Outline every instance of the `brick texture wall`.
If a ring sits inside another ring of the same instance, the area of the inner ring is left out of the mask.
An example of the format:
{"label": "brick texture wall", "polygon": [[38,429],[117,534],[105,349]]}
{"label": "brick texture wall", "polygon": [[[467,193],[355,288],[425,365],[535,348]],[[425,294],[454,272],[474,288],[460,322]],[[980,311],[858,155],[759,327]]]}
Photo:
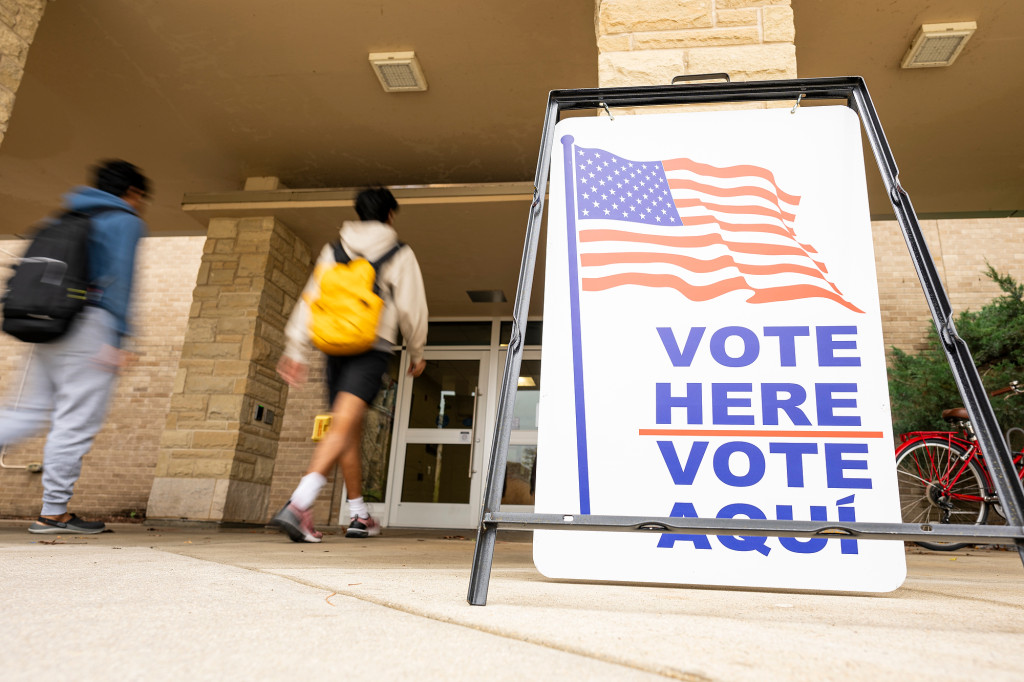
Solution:
{"label": "brick texture wall", "polygon": [[[1020,281],[1024,279],[1024,218],[974,219],[922,221],[922,231],[955,314],[968,310],[977,310],[1001,293],[996,285],[984,275],[988,263],[1001,273],[1009,273]],[[895,346],[907,351],[921,350],[925,345],[926,330],[933,323],[903,236],[896,221],[872,223],[884,338],[887,348]]]}
{"label": "brick texture wall", "polygon": [[[73,511],[86,515],[122,515],[145,509],[150,490],[191,304],[193,289],[205,238],[199,237],[144,238],[138,252],[135,324],[136,334],[128,346],[139,354],[136,360],[121,376],[108,418],[85,462],[72,502]],[[31,516],[38,514],[41,497],[40,476],[21,469],[0,469],[0,516]],[[23,367],[31,347],[0,334],[0,385],[6,403],[15,398]],[[42,460],[43,437],[37,437],[8,448],[4,463],[16,466]],[[25,242],[0,240],[0,249],[21,254]],[[7,278],[12,257],[0,252],[0,277]]]}

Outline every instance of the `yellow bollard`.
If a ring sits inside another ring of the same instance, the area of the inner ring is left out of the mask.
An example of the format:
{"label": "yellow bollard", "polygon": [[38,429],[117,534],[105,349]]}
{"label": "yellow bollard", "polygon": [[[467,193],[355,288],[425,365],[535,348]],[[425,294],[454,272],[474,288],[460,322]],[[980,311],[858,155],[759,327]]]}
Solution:
{"label": "yellow bollard", "polygon": [[320,414],[315,417],[311,441],[318,442],[323,438],[330,426],[332,418],[330,414]]}

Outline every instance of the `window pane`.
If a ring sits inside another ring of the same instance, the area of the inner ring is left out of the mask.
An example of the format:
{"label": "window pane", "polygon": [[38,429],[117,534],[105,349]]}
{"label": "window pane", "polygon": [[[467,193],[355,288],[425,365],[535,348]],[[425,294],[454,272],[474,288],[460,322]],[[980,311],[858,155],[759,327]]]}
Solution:
{"label": "window pane", "polygon": [[[531,320],[527,322],[524,341],[526,346],[540,346],[541,343],[543,323],[541,321]],[[510,342],[513,323],[510,321],[503,321],[500,326],[500,344],[507,347]]]}
{"label": "window pane", "polygon": [[501,501],[501,505],[534,505],[534,499],[536,478],[535,477],[536,445],[509,446],[506,473]]}
{"label": "window pane", "polygon": [[363,497],[368,502],[384,502],[392,431],[399,373],[399,355],[395,354],[390,359],[387,372],[382,378],[381,390],[371,404],[364,419],[362,443]]}
{"label": "window pane", "polygon": [[512,430],[536,430],[541,382],[540,373],[541,360],[522,359],[521,364],[513,413]]}
{"label": "window pane", "polygon": [[466,504],[469,500],[471,479],[467,475],[471,450],[471,444],[409,444],[406,450],[401,499],[404,502]]}
{"label": "window pane", "polygon": [[412,428],[465,430],[472,429],[475,394],[479,377],[480,362],[476,360],[443,360],[427,359],[425,371],[413,380],[410,412],[408,426]]}
{"label": "window pane", "polygon": [[491,321],[481,322],[429,322],[428,327],[428,333],[427,342],[428,346],[459,346],[476,345],[489,346],[491,342]]}

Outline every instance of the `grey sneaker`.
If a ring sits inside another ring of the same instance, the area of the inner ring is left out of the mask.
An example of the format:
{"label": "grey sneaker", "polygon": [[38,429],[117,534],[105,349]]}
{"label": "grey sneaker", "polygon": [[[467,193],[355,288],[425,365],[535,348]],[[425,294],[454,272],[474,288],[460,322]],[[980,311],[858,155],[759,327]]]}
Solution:
{"label": "grey sneaker", "polygon": [[289,502],[275,515],[268,525],[285,532],[292,541],[299,542],[319,543],[322,539],[322,533],[314,529],[311,511],[301,509]]}
{"label": "grey sneaker", "polygon": [[42,534],[98,534],[107,530],[105,524],[99,521],[86,521],[71,513],[71,518],[65,522],[60,522],[40,516],[28,529],[29,533]]}

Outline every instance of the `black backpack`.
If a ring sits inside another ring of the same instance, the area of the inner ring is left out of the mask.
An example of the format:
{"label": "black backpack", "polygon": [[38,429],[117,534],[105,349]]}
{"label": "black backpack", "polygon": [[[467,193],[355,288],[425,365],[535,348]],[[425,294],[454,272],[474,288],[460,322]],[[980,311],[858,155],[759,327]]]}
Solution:
{"label": "black backpack", "polygon": [[3,318],[3,331],[25,342],[42,343],[56,340],[67,332],[73,320],[86,304],[90,279],[88,256],[92,216],[112,210],[132,211],[112,206],[88,212],[68,211],[39,228],[8,282],[2,298]]}

